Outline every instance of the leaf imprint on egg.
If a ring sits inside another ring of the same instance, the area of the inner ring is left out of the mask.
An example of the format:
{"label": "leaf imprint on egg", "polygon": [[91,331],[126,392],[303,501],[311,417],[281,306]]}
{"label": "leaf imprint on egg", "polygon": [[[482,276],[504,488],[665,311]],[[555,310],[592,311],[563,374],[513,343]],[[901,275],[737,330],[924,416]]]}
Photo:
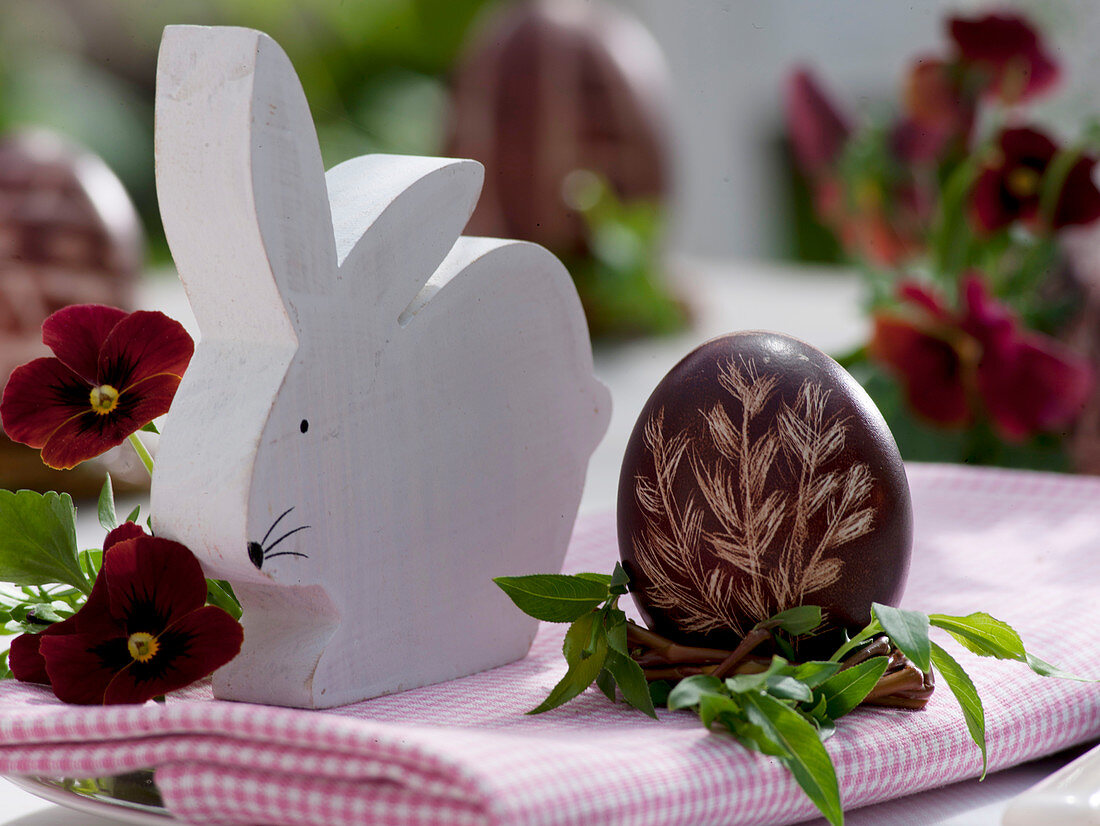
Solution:
{"label": "leaf imprint on egg", "polygon": [[[778,376],[760,374],[753,359],[740,358],[737,364],[731,359],[719,368],[719,383],[734,404],[718,403],[699,411],[702,427],[666,435],[663,406],[645,424],[644,443],[653,461],[653,475],[637,474],[634,492],[643,516],[642,529],[632,536],[638,566],[652,584],[647,590],[654,606],[665,610],[684,631],[703,633],[725,627],[744,635],[744,617],[756,622],[803,603],[808,596],[837,582],[845,563],[832,552],[870,532],[875,512],[869,505],[874,480],[867,464],[857,461],[832,470],[826,468],[844,449],[848,433],[847,416],[825,414],[830,392],[809,379],[800,384],[793,405],[782,400],[769,423],[761,416],[777,389]],[[710,442],[706,451],[698,448],[702,438]]]}

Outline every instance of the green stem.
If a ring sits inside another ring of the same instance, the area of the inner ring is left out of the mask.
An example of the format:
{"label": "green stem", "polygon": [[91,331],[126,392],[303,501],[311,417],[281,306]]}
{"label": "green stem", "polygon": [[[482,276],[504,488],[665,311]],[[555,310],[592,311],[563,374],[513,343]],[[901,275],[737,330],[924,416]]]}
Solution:
{"label": "green stem", "polygon": [[129,441],[151,477],[152,476],[154,467],[153,458],[139,438],[136,432],[129,435]]}
{"label": "green stem", "polygon": [[951,172],[944,186],[939,211],[932,229],[931,248],[934,272],[937,277],[946,278],[953,284],[952,277],[966,267],[970,244],[970,230],[966,213],[969,193],[981,170],[981,152],[962,162]]}

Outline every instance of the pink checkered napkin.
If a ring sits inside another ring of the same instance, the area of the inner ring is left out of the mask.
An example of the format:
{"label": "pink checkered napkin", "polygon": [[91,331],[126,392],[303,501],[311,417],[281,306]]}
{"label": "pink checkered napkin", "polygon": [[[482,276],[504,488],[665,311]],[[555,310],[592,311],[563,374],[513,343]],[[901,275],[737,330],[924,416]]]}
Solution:
{"label": "pink checkered napkin", "polygon": [[[324,712],[309,712],[212,701],[207,687],[185,691],[165,705],[87,709],[60,705],[46,689],[9,682],[0,688],[0,774],[97,775],[153,765],[167,806],[181,819],[206,823],[327,824],[785,824],[811,817],[816,812],[781,767],[720,735],[707,733],[689,713],[663,713],[657,723],[592,690],[563,708],[533,718],[523,714],[543,698],[565,670],[560,651],[564,626],[544,625],[528,658],[512,665],[445,684]],[[1016,626],[1033,652],[1076,673],[1097,678],[1100,643],[1100,479],[936,466],[910,467],[918,534],[905,606],[961,614],[984,609]],[[925,711],[856,710],[827,744],[838,770],[846,807],[851,808],[978,775],[981,762],[950,693],[942,685]],[[1039,678],[1019,664],[978,659],[951,642],[945,643],[973,677],[985,704],[991,769],[1003,768],[1100,736],[1100,686]],[[609,571],[616,556],[613,520],[607,515],[578,523],[566,569]]]}

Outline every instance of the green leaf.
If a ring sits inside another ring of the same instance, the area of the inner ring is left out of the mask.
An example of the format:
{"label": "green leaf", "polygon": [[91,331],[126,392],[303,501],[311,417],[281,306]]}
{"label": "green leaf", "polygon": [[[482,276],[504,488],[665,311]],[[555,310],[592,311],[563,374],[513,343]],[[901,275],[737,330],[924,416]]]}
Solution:
{"label": "green leaf", "polygon": [[812,718],[813,723],[817,729],[819,738],[823,743],[836,733],[836,727],[833,721],[829,719],[823,719]]}
{"label": "green leaf", "polygon": [[140,430],[146,432],[147,432],[159,435],[159,431],[153,421],[151,421],[143,426]]}
{"label": "green leaf", "polygon": [[626,616],[623,611],[616,609],[605,610],[604,626],[607,634],[609,648],[628,658],[630,654],[628,649]]}
{"label": "green leaf", "polygon": [[610,585],[612,593],[619,594],[625,594],[629,583],[629,578],[621,563],[617,562],[613,571]]}
{"label": "green leaf", "polygon": [[8,666],[8,657],[9,651],[5,650],[0,653],[0,680],[13,678],[13,675]]}
{"label": "green leaf", "polygon": [[1041,676],[1073,680],[1083,682],[1094,682],[1094,681],[1071,674],[1062,670],[1056,666],[1047,662],[1036,656],[1029,653],[1026,656],[1026,662],[1033,671]]}
{"label": "green leaf", "polygon": [[871,622],[857,634],[849,639],[835,651],[829,659],[830,662],[842,662],[852,653],[864,645],[874,637],[883,632],[882,626],[877,619],[872,618]]}
{"label": "green leaf", "polygon": [[1012,627],[984,612],[977,612],[966,616],[952,616],[940,614],[928,615],[931,625],[945,630],[968,650],[980,656],[989,656],[1002,659],[1025,661],[1026,653],[1021,639]]}
{"label": "green leaf", "polygon": [[88,549],[79,552],[79,560],[83,571],[90,581],[94,581],[97,576],[102,564],[103,551],[99,549]]}
{"label": "green leaf", "polygon": [[737,740],[747,748],[769,756],[784,758],[788,753],[785,747],[773,740],[763,728],[750,722],[739,715],[724,713],[719,716],[719,720],[726,726]]}
{"label": "green leaf", "polygon": [[650,695],[647,682],[642,668],[631,658],[615,650],[610,650],[607,655],[605,667],[613,676],[624,698],[628,704],[655,719],[657,715]]}
{"label": "green leaf", "polygon": [[105,477],[105,481],[100,492],[98,502],[98,519],[100,524],[105,530],[110,531],[118,526],[117,517],[115,509],[113,486],[109,472]]}
{"label": "green leaf", "polygon": [[655,707],[658,706],[667,706],[672,687],[667,680],[656,680],[649,683],[648,687],[651,699]]}
{"label": "green leaf", "polygon": [[809,686],[791,676],[781,675],[774,675],[767,680],[767,687],[768,693],[780,699],[792,700],[800,702],[810,702],[813,698],[813,691]]}
{"label": "green leaf", "polygon": [[618,698],[616,692],[616,685],[615,680],[610,671],[605,667],[600,672],[596,679],[596,685],[609,700],[614,703],[618,703]]}
{"label": "green leaf", "polygon": [[571,576],[602,584],[606,586],[610,586],[612,579],[611,575],[588,572],[580,572]]}
{"label": "green leaf", "polygon": [[828,661],[808,661],[795,667],[792,676],[811,688],[815,688],[840,671],[840,663]]}
{"label": "green leaf", "polygon": [[899,609],[873,602],[872,608],[873,614],[892,641],[920,670],[927,673],[930,667],[929,617],[921,612]]}
{"label": "green leaf", "polygon": [[58,614],[51,603],[36,603],[28,606],[24,621],[38,625],[49,625],[61,621],[66,618]]}
{"label": "green leaf", "polygon": [[939,614],[929,615],[931,625],[945,630],[968,650],[977,655],[1017,661],[1027,664],[1039,676],[1088,681],[1063,671],[1057,667],[1027,652],[1019,635],[1010,625],[983,612],[977,612],[964,616],[954,616]]}
{"label": "green leaf", "polygon": [[[590,611],[572,623],[565,636],[563,651],[569,667],[566,674],[541,704],[527,713],[537,714],[557,707],[576,697],[594,682],[605,665],[607,659],[608,649],[606,636],[599,622],[600,614],[594,611]],[[583,652],[592,637],[594,627],[596,631],[597,644],[592,654],[587,655]]]}
{"label": "green leaf", "polygon": [[779,629],[796,636],[809,633],[818,627],[822,621],[822,609],[817,606],[799,606],[778,613],[758,624],[754,628],[771,629]]}
{"label": "green leaf", "polygon": [[782,675],[787,675],[793,671],[785,659],[774,655],[766,671],[753,674],[740,674],[725,679],[725,686],[731,693],[740,693],[763,690],[772,677]]}
{"label": "green leaf", "polygon": [[134,508],[126,518],[125,522],[132,522],[136,523],[138,521],[140,513],[140,504]]}
{"label": "green leaf", "polygon": [[229,583],[227,581],[207,579],[207,602],[226,611],[236,620],[240,620],[243,612],[239,602],[235,596]]}
{"label": "green leaf", "polygon": [[888,665],[888,657],[875,657],[858,664],[842,670],[822,683],[818,690],[826,700],[826,713],[830,719],[835,720],[847,714],[857,706],[874,687],[885,672]]}
{"label": "green leaf", "polygon": [[984,710],[980,698],[972,681],[956,660],[946,651],[936,643],[931,644],[931,660],[959,703],[970,735],[981,751],[982,757],[982,779],[985,775],[987,763]]}
{"label": "green leaf", "polygon": [[843,824],[844,818],[835,769],[815,727],[800,714],[782,702],[766,694],[745,694],[744,699],[750,722],[760,726],[770,738],[783,747],[788,754],[780,757],[802,789],[829,821],[836,826]]}
{"label": "green leaf", "polygon": [[572,622],[583,616],[609,598],[607,585],[581,577],[564,575],[537,574],[518,577],[497,577],[493,580],[513,601],[525,613],[540,620],[552,622]]}
{"label": "green leaf", "polygon": [[[713,722],[724,715],[738,717],[743,716],[743,710],[737,699],[724,694],[703,694],[700,698],[698,712],[704,726],[710,728]],[[724,718],[724,723],[733,730]]]}
{"label": "green leaf", "polygon": [[667,702],[667,707],[671,710],[675,710],[692,707],[698,705],[702,696],[709,694],[723,694],[723,684],[721,680],[709,675],[696,675],[682,679],[670,692]]}
{"label": "green leaf", "polygon": [[47,493],[43,495],[27,490],[15,492],[0,489],[0,580],[24,586],[64,583],[90,594],[91,585],[83,573],[77,554],[75,526],[75,509],[68,494]]}

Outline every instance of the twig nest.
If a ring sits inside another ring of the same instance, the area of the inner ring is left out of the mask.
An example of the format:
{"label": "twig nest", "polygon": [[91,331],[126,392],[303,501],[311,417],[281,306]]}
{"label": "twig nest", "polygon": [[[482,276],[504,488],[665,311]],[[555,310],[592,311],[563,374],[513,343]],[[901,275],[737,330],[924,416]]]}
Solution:
{"label": "twig nest", "polygon": [[896,604],[902,594],[910,559],[913,526],[910,495],[902,459],[884,419],[860,385],[830,357],[804,342],[772,332],[741,332],[711,340],[690,353],[661,381],[644,407],[627,446],[619,484],[618,529],[620,553],[631,580],[632,593],[647,625],[665,636],[717,647],[732,647],[753,625],[781,610],[804,604],[821,605],[830,626],[857,629],[869,622],[871,602]]}

